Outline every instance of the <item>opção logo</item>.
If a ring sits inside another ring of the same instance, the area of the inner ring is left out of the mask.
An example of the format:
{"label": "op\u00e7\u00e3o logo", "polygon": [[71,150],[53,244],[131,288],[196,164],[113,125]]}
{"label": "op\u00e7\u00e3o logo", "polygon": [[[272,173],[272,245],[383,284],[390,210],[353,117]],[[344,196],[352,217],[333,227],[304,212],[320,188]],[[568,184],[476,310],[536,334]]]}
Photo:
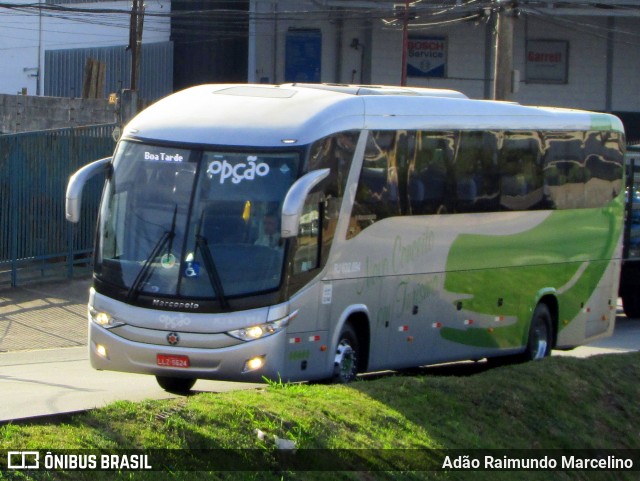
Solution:
{"label": "op\u00e7\u00e3o logo", "polygon": [[244,180],[254,180],[256,176],[261,177],[268,175],[270,169],[268,164],[263,162],[257,163],[257,156],[249,156],[246,163],[242,162],[232,165],[226,160],[215,160],[210,163],[207,170],[207,174],[212,177],[216,175],[220,175],[220,184],[224,184],[225,180],[231,177],[234,184],[238,184]]}

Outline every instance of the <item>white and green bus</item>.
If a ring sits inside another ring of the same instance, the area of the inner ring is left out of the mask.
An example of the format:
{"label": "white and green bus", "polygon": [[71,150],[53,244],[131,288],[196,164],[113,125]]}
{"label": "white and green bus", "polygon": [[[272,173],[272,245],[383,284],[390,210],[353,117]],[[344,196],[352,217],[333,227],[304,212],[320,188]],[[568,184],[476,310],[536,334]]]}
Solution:
{"label": "white and green bus", "polygon": [[67,218],[77,221],[83,183],[96,172],[107,172],[98,223],[93,284],[89,299],[89,350],[93,368],[153,374],[164,389],[188,391],[198,378],[242,381],[335,379],[346,383],[359,373],[471,359],[539,360],[555,349],[567,349],[612,333],[615,321],[624,208],[624,133],[620,120],[611,115],[470,99],[455,91],[409,88],[295,84],[291,85],[202,85],[171,95],[143,111],[127,125],[112,157],[85,166],[71,178],[67,192]]}

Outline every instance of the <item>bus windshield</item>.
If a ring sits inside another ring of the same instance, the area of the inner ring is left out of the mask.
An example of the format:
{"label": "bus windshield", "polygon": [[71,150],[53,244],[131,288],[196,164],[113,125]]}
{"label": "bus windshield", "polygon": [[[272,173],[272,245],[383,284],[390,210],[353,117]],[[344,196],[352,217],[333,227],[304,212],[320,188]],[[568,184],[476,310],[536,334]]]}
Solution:
{"label": "bus windshield", "polygon": [[127,293],[129,302],[142,294],[158,297],[171,297],[218,300],[224,306],[228,297],[249,295],[276,289],[280,286],[284,259],[284,244],[281,240],[279,223],[282,202],[289,188],[298,176],[300,157],[299,152],[199,151],[121,141],[114,157],[113,170],[106,187],[100,218],[95,271],[96,279]]}

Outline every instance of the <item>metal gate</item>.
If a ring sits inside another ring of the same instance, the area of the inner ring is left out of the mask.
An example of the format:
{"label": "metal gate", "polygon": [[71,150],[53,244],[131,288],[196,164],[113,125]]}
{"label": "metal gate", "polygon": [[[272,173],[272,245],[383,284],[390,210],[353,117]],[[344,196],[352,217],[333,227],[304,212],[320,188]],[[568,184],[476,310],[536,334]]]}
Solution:
{"label": "metal gate", "polygon": [[98,176],[88,183],[83,194],[83,208],[81,221],[77,224],[66,222],[64,210],[64,197],[69,176],[80,167],[93,160],[111,155],[115,145],[111,135],[116,124],[105,125],[0,135],[0,285],[16,285],[46,278],[72,277],[77,274],[90,272],[94,232],[104,176]]}
{"label": "metal gate", "polygon": [[[98,92],[102,96],[128,88],[130,84],[131,54],[127,51],[125,46],[87,48],[46,50],[45,55],[45,62],[44,95],[58,97],[79,97],[82,92],[85,65],[88,58],[93,58],[106,63],[105,92]],[[161,42],[159,43],[143,43],[141,50],[139,93],[140,97],[150,101],[154,101],[173,92],[173,42]]]}

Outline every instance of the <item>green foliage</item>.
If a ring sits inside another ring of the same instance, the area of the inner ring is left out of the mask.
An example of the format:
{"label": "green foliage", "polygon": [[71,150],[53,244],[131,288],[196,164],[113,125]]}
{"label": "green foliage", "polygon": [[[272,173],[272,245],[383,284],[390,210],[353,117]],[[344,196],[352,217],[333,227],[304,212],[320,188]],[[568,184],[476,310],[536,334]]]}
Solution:
{"label": "green foliage", "polygon": [[[137,403],[119,402],[108,407],[73,416],[60,424],[5,425],[0,427],[0,449],[226,449],[264,453],[268,462],[278,457],[274,442],[276,438],[293,441],[298,452],[314,450],[364,450],[362,456],[374,466],[380,462],[375,450],[440,449],[561,449],[565,448],[640,449],[640,404],[640,353],[581,358],[555,357],[527,364],[488,369],[483,362],[416,370],[410,374],[375,376],[347,385],[288,384],[281,381],[269,383],[262,389],[224,393],[206,393],[178,399]],[[493,480],[514,479],[513,473],[478,471],[473,473],[432,471],[414,472],[279,472],[270,468],[263,472],[232,472],[204,473],[196,472],[112,473],[108,472],[12,473],[0,475],[0,479],[144,479],[299,480],[331,478],[361,480],[396,479]],[[554,479],[634,479],[635,473],[553,472]],[[530,480],[549,479],[550,472],[518,472],[517,479]]]}

